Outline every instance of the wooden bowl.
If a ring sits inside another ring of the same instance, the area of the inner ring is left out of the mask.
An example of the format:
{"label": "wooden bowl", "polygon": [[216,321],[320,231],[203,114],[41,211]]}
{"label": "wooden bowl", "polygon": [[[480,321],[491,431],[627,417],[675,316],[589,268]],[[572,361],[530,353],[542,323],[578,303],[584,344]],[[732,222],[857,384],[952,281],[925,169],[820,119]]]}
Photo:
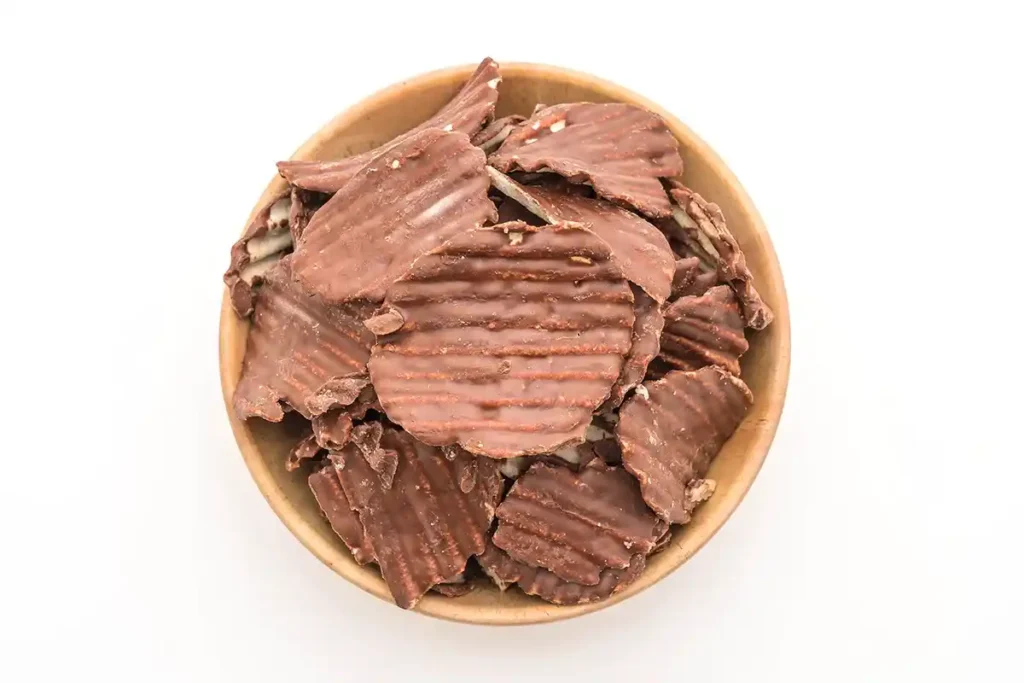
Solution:
{"label": "wooden bowl", "polygon": [[[742,375],[756,399],[744,422],[714,461],[708,476],[719,483],[715,495],[700,507],[688,525],[675,528],[669,546],[649,559],[646,570],[634,584],[606,601],[580,606],[554,606],[510,588],[505,594],[486,582],[465,597],[447,598],[429,592],[415,610],[435,617],[477,624],[521,624],[553,621],[588,613],[625,600],[659,581],[686,561],[714,535],[740,503],[760,469],[775,434],[785,398],[790,362],[790,328],[788,307],[779,264],[762,220],[742,186],[716,154],[676,117],[650,101],[623,88],[590,75],[550,66],[519,63],[503,65],[497,116],[515,113],[529,115],[536,103],[553,104],[578,101],[635,103],[661,115],[680,143],[685,166],[684,181],[690,187],[721,207],[731,230],[742,247],[760,293],[775,312],[775,322],[764,331],[752,334],[749,352],[742,358]],[[291,473],[284,470],[285,454],[294,443],[298,424],[290,421],[275,425],[258,420],[240,421],[231,410],[231,398],[240,376],[248,323],[236,319],[225,293],[220,320],[220,368],[223,393],[231,425],[243,457],[258,487],[282,521],[312,553],[344,578],[380,598],[392,601],[377,568],[358,566],[322,516],[306,483],[307,470]],[[336,117],[299,148],[293,159],[334,159],[362,152],[387,141],[433,115],[473,71],[470,65],[425,74],[386,88]],[[263,193],[252,214],[286,184],[277,176]]]}

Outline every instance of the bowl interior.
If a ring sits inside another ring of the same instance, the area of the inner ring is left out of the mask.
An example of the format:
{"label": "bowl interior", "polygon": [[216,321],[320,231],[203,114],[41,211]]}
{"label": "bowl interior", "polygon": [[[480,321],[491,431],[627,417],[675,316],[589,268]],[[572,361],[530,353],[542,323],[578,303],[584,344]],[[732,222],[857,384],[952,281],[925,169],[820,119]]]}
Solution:
{"label": "bowl interior", "polygon": [[[646,570],[636,582],[608,600],[590,605],[557,607],[511,589],[504,594],[485,582],[467,596],[451,599],[428,593],[416,610],[437,617],[473,623],[508,624],[550,621],[582,614],[619,602],[655,583],[684,562],[718,530],[745,495],[766,456],[782,410],[789,370],[789,323],[787,303],[776,256],[758,213],[738,182],[714,152],[677,119],[651,102],[615,85],[584,74],[546,66],[515,64],[504,65],[497,116],[515,113],[529,115],[535,104],[583,101],[615,101],[636,103],[662,115],[680,142],[687,185],[721,207],[730,228],[743,249],[761,295],[777,314],[774,324],[750,337],[750,350],[742,359],[742,376],[756,397],[751,412],[715,460],[708,475],[719,483],[715,495],[700,507],[689,525],[674,528],[670,545],[650,559]],[[300,541],[332,569],[368,592],[388,601],[392,600],[375,567],[359,567],[321,515],[305,481],[308,469],[288,474],[284,468],[285,455],[296,440],[300,421],[291,419],[276,425],[255,419],[243,424],[231,411],[229,402],[239,378],[248,324],[236,319],[225,296],[221,314],[220,355],[222,386],[232,428],[249,469],[269,504]],[[293,157],[299,159],[332,159],[372,149],[429,117],[454,94],[473,68],[466,66],[423,75],[387,88],[338,116],[303,145]],[[276,177],[254,208],[253,213],[285,184]]]}

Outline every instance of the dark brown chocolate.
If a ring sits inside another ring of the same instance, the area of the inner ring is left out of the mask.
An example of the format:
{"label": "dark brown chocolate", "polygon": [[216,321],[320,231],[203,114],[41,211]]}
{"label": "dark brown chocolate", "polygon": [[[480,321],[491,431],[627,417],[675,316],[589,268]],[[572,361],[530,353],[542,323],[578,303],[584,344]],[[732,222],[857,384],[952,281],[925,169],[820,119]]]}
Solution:
{"label": "dark brown chocolate", "polygon": [[[455,466],[439,450],[417,442],[408,433],[386,428],[378,445],[397,454],[397,466],[391,487],[384,487],[379,476],[353,442],[334,457],[344,492],[355,509],[370,541],[383,576],[397,604],[405,609],[414,606],[426,591],[437,584],[458,580],[470,557],[483,551],[502,486],[496,463],[485,459],[478,461],[477,482],[470,493],[462,493],[456,478]],[[457,453],[456,459],[472,456]]]}
{"label": "dark brown chocolate", "polygon": [[663,233],[650,223],[633,213],[606,201],[588,198],[575,193],[562,191],[556,187],[521,185],[493,168],[487,168],[492,184],[500,191],[549,223],[566,222],[582,224],[608,243],[613,255],[622,268],[626,278],[640,286],[659,304],[664,303],[670,294],[675,268],[674,256]]}
{"label": "dark brown chocolate", "polygon": [[239,317],[246,318],[252,313],[254,302],[254,290],[263,280],[267,272],[292,247],[293,241],[288,225],[292,202],[289,192],[283,192],[269,201],[255,216],[240,239],[232,247],[229,267],[222,278],[228,288],[233,309]]}
{"label": "dark brown chocolate", "polygon": [[242,420],[255,415],[276,423],[284,417],[283,403],[308,418],[338,406],[343,395],[338,393],[339,380],[355,375],[361,376],[365,385],[366,363],[373,337],[361,322],[372,314],[372,307],[364,302],[328,306],[317,297],[305,293],[291,277],[289,257],[279,262],[267,273],[265,282],[256,292],[255,308],[248,337],[241,378],[232,399],[236,413]]}
{"label": "dark brown chocolate", "polygon": [[486,575],[503,591],[515,583],[525,594],[536,596],[557,605],[570,605],[585,604],[603,600],[617,593],[634,581],[642,572],[645,567],[645,555],[633,554],[626,569],[605,569],[601,571],[599,581],[594,585],[583,585],[563,580],[548,570],[532,567],[514,560],[504,551],[489,542],[486,551],[476,558]]}
{"label": "dark brown chocolate", "polygon": [[671,213],[671,206],[659,178],[678,176],[684,169],[676,140],[659,116],[633,105],[614,103],[575,103],[555,105],[538,112],[510,133],[500,148],[490,158],[491,165],[504,172],[520,169],[528,172],[552,171],[575,183],[590,183],[599,196],[619,204],[634,208],[651,217],[668,217]]}
{"label": "dark brown chocolate", "polygon": [[721,285],[712,288],[700,296],[689,296],[678,299],[667,307],[664,314],[665,323],[661,338],[661,358],[676,368],[684,370],[695,370],[710,365],[716,365],[735,375],[740,375],[739,357],[749,348],[744,335],[744,322],[735,293],[727,286]]}
{"label": "dark brown chocolate", "polygon": [[677,181],[671,181],[670,192],[673,202],[672,221],[664,221],[659,225],[673,237],[681,241],[703,261],[717,268],[719,281],[730,284],[739,299],[747,326],[757,329],[763,329],[772,322],[774,315],[757,291],[740,246],[727,228],[724,216],[717,205],[706,201],[699,195]]}
{"label": "dark brown chocolate", "polygon": [[387,416],[419,439],[432,445],[458,444],[473,453],[501,458],[549,452],[567,443],[581,442],[592,411],[604,401],[620,372],[631,343],[633,297],[605,242],[583,227],[559,225],[536,228],[518,222],[464,232],[417,261],[413,268],[388,290],[385,307],[401,312],[403,328],[376,341],[369,366],[372,380]]}
{"label": "dark brown chocolate", "polygon": [[473,137],[493,116],[498,96],[497,86],[500,81],[497,63],[486,57],[456,95],[433,117],[387,143],[370,151],[336,161],[288,161],[278,162],[278,171],[292,185],[303,189],[332,194],[341,189],[361,168],[374,159],[418,132],[432,128],[463,133]]}
{"label": "dark brown chocolate", "polygon": [[338,474],[333,464],[329,464],[309,476],[309,484],[316,500],[335,533],[341,538],[359,564],[365,564],[375,561],[373,546],[368,536],[366,535],[357,513],[353,510],[340,482]]}
{"label": "dark brown chocolate", "polygon": [[497,211],[487,196],[489,181],[484,168],[484,154],[470,144],[466,135],[430,129],[414,134],[371,161],[313,217],[296,247],[292,265],[296,276],[308,290],[333,303],[359,299],[382,300],[387,287],[408,269],[414,260],[457,234],[497,218]]}
{"label": "dark brown chocolate", "polygon": [[324,205],[329,198],[326,194],[304,190],[293,186],[290,198],[289,227],[293,242],[297,242],[314,214]]}
{"label": "dark brown chocolate", "polygon": [[499,523],[491,540],[514,559],[530,566],[547,569],[563,580],[590,586],[599,584],[604,569],[627,569],[634,554],[647,554],[662,533],[657,518],[645,505],[636,481],[623,469],[607,466],[595,459],[578,473],[567,468],[538,463],[517,480],[496,513]]}
{"label": "dark brown chocolate", "polygon": [[646,504],[663,519],[671,523],[687,523],[695,507],[713,491],[713,485],[703,480],[710,463],[741,422],[753,400],[750,391],[740,379],[717,367],[709,366],[693,372],[671,371],[663,379],[643,383],[620,409],[616,437],[621,447],[623,466],[638,479]]}

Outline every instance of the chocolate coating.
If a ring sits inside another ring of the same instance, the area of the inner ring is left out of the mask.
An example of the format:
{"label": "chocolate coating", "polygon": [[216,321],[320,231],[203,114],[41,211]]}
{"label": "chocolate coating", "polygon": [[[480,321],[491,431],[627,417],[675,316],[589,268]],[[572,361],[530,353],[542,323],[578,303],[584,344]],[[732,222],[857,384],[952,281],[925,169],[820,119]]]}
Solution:
{"label": "chocolate coating", "polygon": [[486,195],[490,183],[484,170],[484,156],[464,135],[430,129],[414,134],[368,163],[312,217],[296,247],[292,265],[296,276],[308,290],[321,296],[328,302],[343,302],[358,299],[382,300],[387,287],[403,274],[418,257],[441,244],[447,239],[497,217],[496,209]]}
{"label": "chocolate coating", "polygon": [[663,519],[671,523],[686,523],[698,503],[706,496],[706,484],[702,480],[712,460],[739,425],[753,401],[750,391],[740,379],[717,367],[709,366],[693,372],[671,371],[663,379],[646,382],[620,408],[616,437],[621,447],[623,466],[638,479],[646,504]]}
{"label": "chocolate coating", "polygon": [[587,229],[560,225],[535,228],[517,222],[465,232],[417,261],[414,267],[388,290],[385,307],[399,311],[404,321],[402,329],[378,339],[368,365],[379,399],[389,418],[426,443],[439,446],[457,444],[474,453],[500,458],[547,453],[567,443],[581,442],[592,411],[606,399],[628,353],[633,322],[632,295],[605,243]]}
{"label": "chocolate coating", "polygon": [[530,172],[549,171],[560,174],[575,183],[590,183],[599,196],[619,204],[634,208],[651,217],[668,217],[671,212],[671,206],[659,178],[681,175],[683,163],[678,151],[678,143],[660,117],[637,106],[617,103],[574,103],[556,105],[540,110],[509,134],[502,146],[490,158],[489,163],[505,173],[517,169]]}

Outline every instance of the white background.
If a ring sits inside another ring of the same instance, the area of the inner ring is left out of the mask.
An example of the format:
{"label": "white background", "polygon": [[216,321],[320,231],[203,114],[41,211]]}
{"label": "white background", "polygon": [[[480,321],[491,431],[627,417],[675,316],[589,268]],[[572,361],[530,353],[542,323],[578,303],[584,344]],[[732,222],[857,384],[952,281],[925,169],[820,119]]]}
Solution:
{"label": "white background", "polygon": [[[942,10],[939,3],[750,3],[616,3],[613,10],[588,3],[448,2],[407,10],[388,2],[277,3],[263,10],[200,5],[0,3],[0,185],[3,189],[3,474],[0,478],[0,680],[178,681],[505,680],[886,681],[1021,680],[1022,592],[1021,297],[1022,66],[1021,17],[982,1]],[[782,424],[763,472],[735,516],[700,554],[662,583],[618,607],[555,625],[498,629],[444,623],[388,606],[333,575],[289,535],[253,486],[228,430],[217,379],[217,319],[228,250],[274,167],[330,117],[382,86],[426,70],[477,61],[488,53],[500,61],[537,61],[590,71],[642,93],[676,113],[714,147],[742,180],[767,222],[783,265],[793,317],[792,381]]]}

